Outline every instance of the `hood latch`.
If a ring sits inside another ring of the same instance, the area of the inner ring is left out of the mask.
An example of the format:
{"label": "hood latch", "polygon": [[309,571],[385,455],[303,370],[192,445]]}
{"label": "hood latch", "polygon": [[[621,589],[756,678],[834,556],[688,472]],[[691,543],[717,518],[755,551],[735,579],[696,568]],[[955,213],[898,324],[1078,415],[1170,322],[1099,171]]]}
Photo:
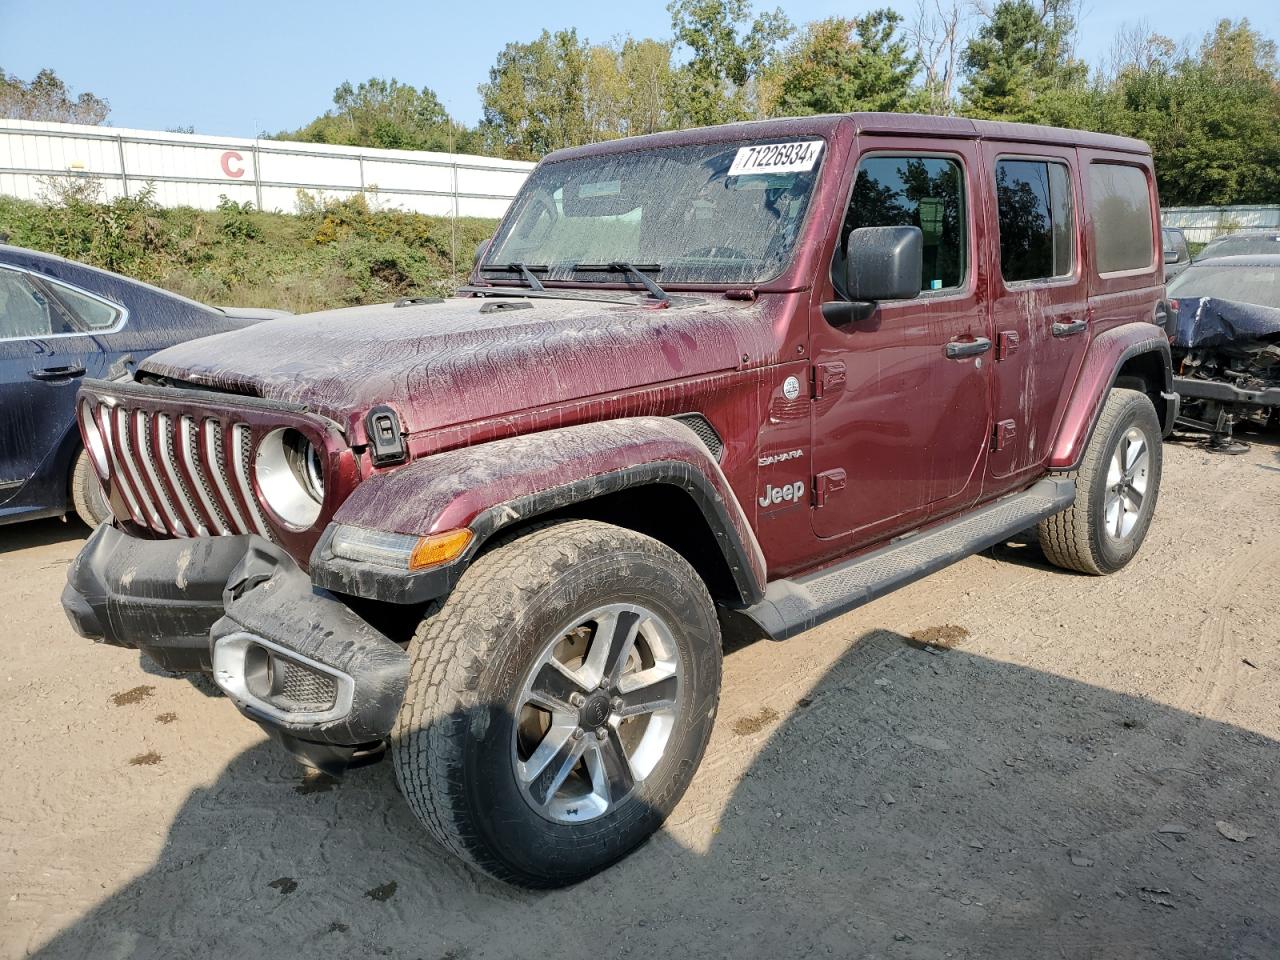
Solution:
{"label": "hood latch", "polygon": [[408,450],[397,413],[391,407],[383,405],[374,408],[367,413],[365,425],[370,447],[371,462],[374,468],[402,463],[408,460]]}

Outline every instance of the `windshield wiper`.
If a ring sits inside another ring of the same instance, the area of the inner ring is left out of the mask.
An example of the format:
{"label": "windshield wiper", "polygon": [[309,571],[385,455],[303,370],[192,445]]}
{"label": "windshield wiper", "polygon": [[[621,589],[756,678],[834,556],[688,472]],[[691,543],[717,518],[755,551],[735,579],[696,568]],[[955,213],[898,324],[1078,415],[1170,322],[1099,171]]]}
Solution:
{"label": "windshield wiper", "polygon": [[573,271],[624,273],[638,279],[644,286],[652,297],[660,301],[669,302],[670,298],[667,292],[644,272],[661,272],[661,264],[645,264],[637,266],[625,261],[616,261],[605,264],[597,264],[583,263],[574,265]]}
{"label": "windshield wiper", "polygon": [[522,262],[517,262],[504,265],[486,265],[481,268],[482,272],[498,271],[519,273],[531,289],[538,291],[544,291],[545,287],[531,270],[537,269],[545,272],[550,268],[546,266],[536,265],[532,267]]}

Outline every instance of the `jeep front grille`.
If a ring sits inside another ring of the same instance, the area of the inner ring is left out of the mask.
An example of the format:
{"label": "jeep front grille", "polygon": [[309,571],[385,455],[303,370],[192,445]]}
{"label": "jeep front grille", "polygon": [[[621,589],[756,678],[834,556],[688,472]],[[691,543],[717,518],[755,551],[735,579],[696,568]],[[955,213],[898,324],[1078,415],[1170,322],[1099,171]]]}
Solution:
{"label": "jeep front grille", "polygon": [[250,474],[252,435],[249,425],[208,415],[172,414],[136,409],[117,403],[99,402],[91,408],[107,449],[111,476],[134,522],[168,536],[187,537],[257,533],[271,539],[271,530],[255,498]]}

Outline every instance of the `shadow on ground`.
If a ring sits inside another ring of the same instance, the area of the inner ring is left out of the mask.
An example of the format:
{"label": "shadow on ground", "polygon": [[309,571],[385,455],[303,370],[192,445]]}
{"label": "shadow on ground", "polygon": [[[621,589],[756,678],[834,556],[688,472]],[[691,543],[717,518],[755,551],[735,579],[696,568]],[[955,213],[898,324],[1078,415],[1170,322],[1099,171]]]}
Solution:
{"label": "shadow on ground", "polygon": [[22,522],[3,525],[0,529],[0,554],[20,551],[35,547],[73,541],[84,541],[89,535],[90,529],[77,519],[72,517],[65,520],[56,518]]}
{"label": "shadow on ground", "polygon": [[[184,803],[158,862],[52,940],[38,955],[47,958],[317,957],[627,957],[1088,958],[1094,960],[1280,957],[1280,831],[1275,818],[1280,742],[1152,702],[966,653],[918,648],[893,632],[873,631],[858,639],[793,712],[769,730],[738,735],[724,722],[711,749],[755,757],[728,799],[711,781],[725,765],[712,762],[664,831],[622,863],[574,889],[532,894],[475,876],[428,841],[399,796],[388,764],[356,771],[340,784],[301,779],[298,768],[271,744],[250,749]],[[1222,835],[1218,822],[1256,835],[1238,843]],[[787,670],[785,646],[774,661]],[[676,837],[702,836],[688,847]]]}

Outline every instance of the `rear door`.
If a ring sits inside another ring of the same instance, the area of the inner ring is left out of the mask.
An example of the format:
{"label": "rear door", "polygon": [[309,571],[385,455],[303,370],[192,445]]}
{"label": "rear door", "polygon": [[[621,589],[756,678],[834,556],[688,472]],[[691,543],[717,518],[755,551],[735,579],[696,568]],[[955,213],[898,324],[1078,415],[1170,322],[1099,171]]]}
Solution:
{"label": "rear door", "polygon": [[1074,148],[988,141],[983,144],[985,173],[993,201],[988,208],[988,234],[992,250],[991,297],[995,349],[993,358],[995,419],[985,495],[1014,487],[1040,470],[1046,460],[1091,336],[1087,276],[1082,260],[1081,195]]}
{"label": "rear door", "polygon": [[125,309],[88,293],[22,270],[0,265],[0,503],[9,498],[32,476],[74,423],[75,396],[81,377],[103,375],[108,362],[96,334],[118,329],[125,320]]}
{"label": "rear door", "polygon": [[[985,284],[977,261],[979,157],[974,142],[958,140],[925,147],[917,138],[863,137],[832,270],[819,278],[810,324],[814,378],[813,391],[814,531],[821,538],[848,537],[850,548],[877,540],[973,501],[978,496],[990,425],[989,385],[989,328]],[[856,227],[914,224],[924,232],[923,290],[916,300],[881,303],[868,318],[835,325],[822,316],[821,303],[842,298],[844,238]]]}

